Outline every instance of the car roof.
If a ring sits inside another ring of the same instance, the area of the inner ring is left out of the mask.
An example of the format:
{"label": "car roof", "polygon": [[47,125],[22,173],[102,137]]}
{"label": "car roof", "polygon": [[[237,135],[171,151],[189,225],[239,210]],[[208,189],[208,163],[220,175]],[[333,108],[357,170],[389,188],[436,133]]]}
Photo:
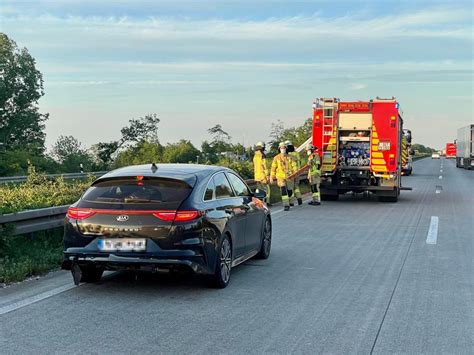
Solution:
{"label": "car roof", "polygon": [[99,178],[97,182],[105,179],[114,178],[136,176],[156,177],[173,178],[188,181],[195,178],[203,178],[216,172],[221,171],[230,170],[224,167],[211,165],[189,164],[156,164],[156,169],[152,169],[152,164],[145,164],[141,165],[136,165],[123,167],[109,172]]}

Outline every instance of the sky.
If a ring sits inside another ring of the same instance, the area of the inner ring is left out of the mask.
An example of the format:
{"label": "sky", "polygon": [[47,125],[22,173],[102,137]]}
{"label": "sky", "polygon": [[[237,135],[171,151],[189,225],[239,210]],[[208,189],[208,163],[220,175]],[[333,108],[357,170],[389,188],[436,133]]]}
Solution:
{"label": "sky", "polygon": [[336,97],[342,100],[366,100],[377,97],[396,97],[400,103],[406,128],[412,129],[415,142],[438,148],[455,139],[457,128],[474,122],[473,73],[473,6],[471,1],[427,1],[405,0],[350,1],[246,0],[237,1],[215,0],[202,1],[44,0],[0,0],[0,29],[33,55],[44,78],[45,96],[39,101],[41,111],[51,113],[46,125],[47,145],[51,146],[60,135],[73,135],[86,145],[119,139],[121,129],[131,119],[155,112],[160,119],[159,136],[162,144],[188,138],[197,146],[208,137],[207,129],[219,123],[238,142],[248,145],[268,138],[272,123],[281,120],[286,127],[301,125],[311,114],[312,101],[318,97]]}

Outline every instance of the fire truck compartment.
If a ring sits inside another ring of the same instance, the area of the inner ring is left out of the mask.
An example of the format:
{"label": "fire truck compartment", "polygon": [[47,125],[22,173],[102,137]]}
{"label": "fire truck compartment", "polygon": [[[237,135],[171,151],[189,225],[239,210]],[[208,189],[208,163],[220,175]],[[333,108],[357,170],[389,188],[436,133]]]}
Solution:
{"label": "fire truck compartment", "polygon": [[352,133],[356,135],[352,137],[354,138],[364,139],[364,141],[354,141],[346,138],[352,138],[349,136],[341,136],[339,147],[339,151],[338,166],[341,168],[351,167],[354,168],[370,167],[370,145],[369,136],[365,135],[369,133],[361,131],[357,133],[356,132]]}
{"label": "fire truck compartment", "polygon": [[372,113],[339,113],[339,130],[358,130],[362,131],[366,130],[370,131],[372,124]]}

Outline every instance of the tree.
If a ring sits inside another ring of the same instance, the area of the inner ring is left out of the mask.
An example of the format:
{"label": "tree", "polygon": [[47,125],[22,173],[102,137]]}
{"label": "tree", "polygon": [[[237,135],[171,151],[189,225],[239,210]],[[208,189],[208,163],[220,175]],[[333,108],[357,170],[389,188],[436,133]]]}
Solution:
{"label": "tree", "polygon": [[[160,120],[156,114],[152,113],[139,118],[129,120],[129,125],[121,129],[122,136],[119,141],[104,142],[100,142],[92,146],[91,149],[97,162],[104,168],[108,167],[114,160],[114,156],[118,155],[118,151],[123,147],[136,148],[135,150],[127,150],[127,152],[134,151],[139,151],[146,146],[144,142],[155,144],[163,149],[159,142],[157,133]],[[118,163],[119,166],[128,165],[123,163],[124,159],[128,161],[130,160],[134,160],[132,156],[128,157],[128,153],[121,155],[122,163]]]}
{"label": "tree", "polygon": [[118,153],[116,158],[113,163],[113,167],[119,167],[131,165],[144,164],[158,163],[163,162],[163,153],[164,149],[162,145],[158,142],[154,142],[142,141],[136,145],[128,148]]}
{"label": "tree", "polygon": [[183,163],[196,162],[196,158],[200,155],[200,151],[189,141],[183,139],[176,143],[169,144],[165,147],[163,155],[163,161],[167,163]]}
{"label": "tree", "polygon": [[208,129],[208,133],[212,136],[214,142],[226,142],[230,141],[231,137],[227,132],[223,130],[221,125],[219,124],[218,124]]}
{"label": "tree", "polygon": [[80,165],[83,164],[83,168],[90,171],[92,165],[92,159],[90,155],[87,151],[82,145],[75,137],[71,136],[60,136],[54,145],[52,149],[52,154],[53,158],[61,164],[61,170],[65,172],[80,172]]}
{"label": "tree", "polygon": [[139,118],[140,119],[133,119],[129,120],[129,125],[121,129],[122,137],[119,146],[126,144],[131,144],[138,143],[143,141],[156,142],[158,141],[157,130],[158,132],[158,124],[160,120],[155,113],[149,114]]}
{"label": "tree", "polygon": [[35,68],[35,59],[31,56],[26,48],[19,49],[14,41],[8,38],[6,34],[0,32],[0,143],[0,151],[13,150],[22,150],[41,155],[44,151],[45,134],[44,129],[44,123],[49,115],[40,113],[38,107],[38,100],[44,95],[42,74]]}
{"label": "tree", "polygon": [[308,117],[302,125],[285,129],[281,121],[277,121],[277,123],[272,125],[272,129],[270,135],[271,139],[270,146],[270,152],[274,154],[278,154],[278,146],[280,142],[283,142],[288,140],[292,142],[295,147],[296,148],[303,144],[306,140],[312,136],[312,119]]}
{"label": "tree", "polygon": [[110,164],[112,162],[114,153],[119,149],[120,143],[119,141],[114,141],[110,142],[100,142],[91,146],[91,151],[95,159],[97,164],[103,169],[107,168]]}

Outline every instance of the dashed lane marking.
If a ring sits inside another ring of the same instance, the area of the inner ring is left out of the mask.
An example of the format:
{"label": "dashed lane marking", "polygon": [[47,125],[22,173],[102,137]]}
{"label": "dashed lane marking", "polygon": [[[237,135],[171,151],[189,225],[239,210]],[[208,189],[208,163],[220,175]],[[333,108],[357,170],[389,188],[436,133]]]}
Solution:
{"label": "dashed lane marking", "polygon": [[59,287],[49,291],[44,292],[39,294],[22,300],[9,305],[4,306],[0,308],[0,316],[5,314],[19,309],[41,301],[56,295],[77,287],[72,283],[67,285]]}
{"label": "dashed lane marking", "polygon": [[441,175],[440,174],[439,179],[442,179],[444,177]]}
{"label": "dashed lane marking", "polygon": [[442,193],[441,192],[443,189],[441,185],[436,185],[436,192],[435,190],[436,194]]}
{"label": "dashed lane marking", "polygon": [[426,240],[426,244],[430,244],[434,245],[437,244],[437,240],[438,230],[439,220],[438,216],[431,216],[431,220],[429,229],[428,234]]}

